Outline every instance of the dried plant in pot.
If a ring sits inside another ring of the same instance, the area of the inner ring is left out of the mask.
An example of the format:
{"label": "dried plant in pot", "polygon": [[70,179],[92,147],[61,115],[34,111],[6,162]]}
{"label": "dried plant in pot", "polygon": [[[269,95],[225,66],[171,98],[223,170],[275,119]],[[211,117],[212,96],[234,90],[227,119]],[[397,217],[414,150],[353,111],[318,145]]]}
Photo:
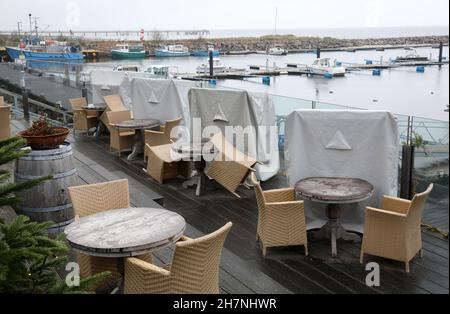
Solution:
{"label": "dried plant in pot", "polygon": [[18,137],[19,136],[27,140],[28,144],[32,149],[37,150],[44,150],[57,149],[60,145],[64,143],[66,139],[70,132],[69,128],[61,127],[56,127],[52,125],[46,117],[40,117],[39,120],[33,122],[32,126],[28,129],[18,133]]}

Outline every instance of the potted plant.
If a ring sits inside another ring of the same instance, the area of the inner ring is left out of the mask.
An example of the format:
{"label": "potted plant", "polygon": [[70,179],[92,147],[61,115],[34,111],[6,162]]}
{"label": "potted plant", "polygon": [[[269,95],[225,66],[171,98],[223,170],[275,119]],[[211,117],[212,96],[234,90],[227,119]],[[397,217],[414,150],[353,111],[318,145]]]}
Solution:
{"label": "potted plant", "polygon": [[47,150],[59,148],[60,145],[64,143],[70,131],[68,128],[62,127],[56,127],[51,124],[45,116],[39,118],[39,120],[33,122],[32,126],[28,129],[18,133],[19,136],[27,140],[28,144],[32,149],[37,150]]}

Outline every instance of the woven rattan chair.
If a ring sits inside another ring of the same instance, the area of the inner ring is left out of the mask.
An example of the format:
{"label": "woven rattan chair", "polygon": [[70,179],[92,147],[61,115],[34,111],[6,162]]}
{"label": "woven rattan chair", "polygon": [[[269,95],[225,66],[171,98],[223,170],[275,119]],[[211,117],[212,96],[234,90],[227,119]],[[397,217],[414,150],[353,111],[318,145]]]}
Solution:
{"label": "woven rattan chair", "polygon": [[84,133],[88,132],[91,128],[96,128],[98,124],[98,112],[92,111],[87,111],[82,108],[87,106],[87,102],[85,98],[78,98],[76,99],[70,99],[69,101],[71,105],[74,117],[73,116],[74,124],[74,131],[82,132]]}
{"label": "woven rattan chair", "polygon": [[[123,103],[122,99],[120,95],[112,95],[108,96],[104,96],[103,98],[105,102],[106,106],[106,111],[100,116],[100,120],[108,129],[109,132],[110,130],[108,127],[108,121],[107,112],[116,112],[129,111],[129,110]],[[133,114],[131,112],[131,118],[133,118]]]}
{"label": "woven rattan chair", "polygon": [[[74,187],[69,187],[69,193],[73,206],[75,214],[77,219],[104,211],[115,209],[130,208],[130,201],[128,180],[118,180],[118,181]],[[79,253],[75,254],[80,267],[80,274],[82,279],[104,271],[110,271],[113,276],[106,281],[117,280],[120,276],[118,269],[118,259],[112,258],[94,257]],[[150,253],[137,257],[150,263],[152,262],[152,257]]]}
{"label": "woven rattan chair", "polygon": [[0,140],[3,140],[11,137],[11,129],[10,125],[11,113],[11,108],[12,107],[3,105],[4,106],[0,106]]}
{"label": "woven rattan chair", "polygon": [[221,229],[211,234],[195,240],[186,237],[176,244],[172,264],[166,268],[162,268],[138,259],[132,258],[128,258],[125,263],[125,283],[124,288],[126,294],[219,294],[219,269],[222,248],[233,223],[229,223]]}
{"label": "woven rattan chair", "polygon": [[412,201],[405,200],[391,197],[384,197],[381,204],[381,209],[368,207],[366,210],[365,227],[361,252],[361,264],[364,260],[364,254],[368,254],[398,261],[405,263],[405,269],[408,274],[410,271],[410,262],[419,252],[421,257],[423,256],[421,229],[421,225],[423,210],[426,202],[433,189],[433,185],[430,185],[428,189],[424,192],[416,195]]}
{"label": "woven rattan chair", "polygon": [[242,185],[251,172],[255,171],[252,167],[259,162],[258,161],[241,152],[237,149],[224,137],[222,133],[218,133],[211,138],[211,141],[219,152],[205,174],[210,178],[213,179],[238,198],[240,198],[236,191],[240,185]]}
{"label": "woven rattan chair", "polygon": [[305,255],[308,256],[308,248],[306,222],[304,206],[304,202],[296,200],[295,190],[292,188],[264,191],[262,189],[254,174],[251,174],[251,180],[254,186],[258,208],[258,216],[257,237],[260,241],[262,246],[263,255],[266,256],[267,248],[275,247],[294,246],[304,246],[305,250]]}
{"label": "woven rattan chair", "polygon": [[[171,144],[172,140],[176,140],[176,138],[171,137],[172,130],[173,130],[181,124],[183,118],[177,118],[179,119],[166,121],[165,125],[161,127],[160,131],[156,131],[146,130],[145,133],[145,144],[149,146],[158,146],[162,145]],[[145,157],[145,161],[148,156],[148,150],[146,145],[145,153],[144,151]]]}
{"label": "woven rattan chair", "polygon": [[148,154],[147,168],[146,170],[148,175],[150,176],[161,184],[163,184],[165,180],[176,178],[177,176],[188,177],[190,173],[190,166],[189,162],[183,161],[180,156],[177,157],[172,151],[172,144],[163,145],[155,146],[150,146],[147,144],[145,149]]}
{"label": "woven rattan chair", "polygon": [[135,142],[135,137],[136,133],[135,130],[118,129],[114,126],[118,123],[125,121],[131,120],[131,112],[127,110],[128,111],[124,111],[112,112],[113,111],[106,112],[106,125],[110,133],[110,151],[117,150],[120,156],[123,149],[131,149]]}

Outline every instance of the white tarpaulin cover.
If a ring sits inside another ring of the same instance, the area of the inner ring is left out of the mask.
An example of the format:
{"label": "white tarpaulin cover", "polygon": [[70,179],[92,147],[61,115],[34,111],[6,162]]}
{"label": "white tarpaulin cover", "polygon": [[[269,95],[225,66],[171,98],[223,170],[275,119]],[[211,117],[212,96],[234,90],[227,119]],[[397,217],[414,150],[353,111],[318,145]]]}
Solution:
{"label": "white tarpaulin cover", "polygon": [[173,80],[151,79],[135,78],[131,80],[131,90],[130,94],[131,98],[131,102],[133,105],[134,117],[141,119],[157,119],[161,121],[174,120],[183,116],[183,124],[189,127],[190,116],[189,111],[189,101],[188,94],[190,89],[199,86],[199,83],[189,81]]}
{"label": "white tarpaulin cover", "polygon": [[[264,164],[256,166],[257,176],[259,180],[265,181],[273,177],[278,173],[280,166],[278,143],[278,135],[275,118],[275,111],[273,103],[268,94],[243,91],[212,89],[191,89],[189,95],[189,99],[191,114],[191,118],[201,118],[201,129],[203,130],[209,126],[214,126],[218,127],[231,143],[235,143],[240,151],[259,161]],[[248,138],[242,148],[231,138],[224,128],[229,127],[241,127],[249,131],[246,135]],[[249,126],[254,128],[248,129]]]}
{"label": "white tarpaulin cover", "polygon": [[[364,209],[366,205],[379,206],[382,195],[397,196],[399,145],[399,135],[397,121],[391,113],[378,111],[362,111],[298,110],[288,116],[286,124],[286,138],[285,147],[286,169],[289,179],[290,185],[294,186],[300,180],[311,177],[342,177],[363,179],[375,186],[375,192],[373,198],[363,204],[343,206],[341,222],[347,230],[362,232],[364,221]],[[308,229],[321,228],[326,222],[324,207],[317,203],[305,202],[308,225]]]}

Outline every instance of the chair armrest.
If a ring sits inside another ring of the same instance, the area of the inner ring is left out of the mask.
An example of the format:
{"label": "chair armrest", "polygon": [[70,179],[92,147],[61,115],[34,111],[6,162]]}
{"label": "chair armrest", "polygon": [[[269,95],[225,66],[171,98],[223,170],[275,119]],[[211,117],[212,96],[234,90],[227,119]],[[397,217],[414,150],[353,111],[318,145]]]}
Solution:
{"label": "chair armrest", "polygon": [[265,197],[267,203],[283,202],[288,201],[295,201],[295,190],[292,188],[287,188],[285,189],[272,190],[264,191],[263,193]]}
{"label": "chair armrest", "polygon": [[185,241],[189,241],[194,240],[186,236],[182,236],[184,237],[180,238],[179,243],[181,240],[181,242]]}
{"label": "chair armrest", "polygon": [[145,143],[151,146],[158,146],[168,144],[170,144],[170,139],[168,139],[165,137],[165,133],[157,131],[146,130],[145,133]]}
{"label": "chair armrest", "polygon": [[381,208],[388,211],[395,212],[403,214],[407,213],[411,205],[411,201],[399,198],[388,196],[384,196],[381,202]]}
{"label": "chair armrest", "polygon": [[368,217],[392,219],[399,218],[404,219],[408,218],[406,214],[398,213],[393,211],[389,211],[370,207],[366,207],[366,216]]}
{"label": "chair armrest", "polygon": [[170,276],[170,272],[162,268],[144,261],[137,258],[127,258],[125,261],[125,294],[163,293],[166,292],[168,285]]}

